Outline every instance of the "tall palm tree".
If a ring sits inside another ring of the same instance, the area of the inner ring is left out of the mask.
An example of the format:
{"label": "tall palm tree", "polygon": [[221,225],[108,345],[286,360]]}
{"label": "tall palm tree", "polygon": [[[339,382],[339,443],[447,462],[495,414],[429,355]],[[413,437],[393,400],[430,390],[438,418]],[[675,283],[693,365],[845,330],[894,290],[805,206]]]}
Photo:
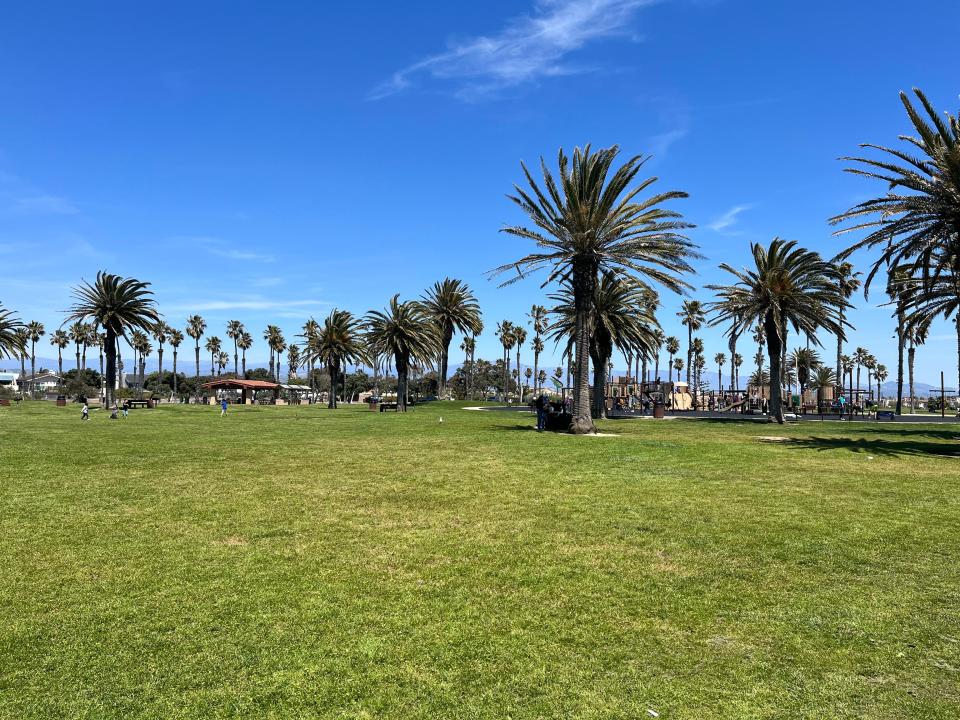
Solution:
{"label": "tall palm tree", "polygon": [[795,348],[790,355],[788,362],[789,366],[795,371],[800,388],[801,406],[803,405],[803,396],[812,375],[812,371],[820,367],[821,363],[819,354],[813,348]]}
{"label": "tall palm tree", "polygon": [[[605,414],[605,393],[609,361],[615,348],[623,352],[628,346],[647,353],[654,345],[653,330],[657,327],[656,321],[644,299],[644,286],[629,277],[624,277],[611,272],[605,272],[595,290],[593,309],[590,318],[590,356],[593,363],[593,402],[592,414],[594,418],[603,418]],[[557,318],[550,327],[551,337],[558,342],[564,340],[569,348],[577,334],[577,310],[571,287],[565,284],[559,293],[549,297],[559,303],[552,311]]]}
{"label": "tall palm tree", "polygon": [[289,384],[292,377],[297,375],[297,370],[300,366],[302,362],[302,352],[300,346],[291,343],[287,350],[288,375],[287,378]]}
{"label": "tall palm tree", "polygon": [[714,361],[718,367],[718,392],[722,392],[723,381],[722,380],[722,369],[727,360],[727,356],[723,352],[717,353],[714,357]]}
{"label": "tall palm tree", "polygon": [[874,378],[877,383],[877,403],[879,407],[882,398],[882,383],[885,382],[888,376],[888,368],[883,364],[878,363],[874,370]]}
{"label": "tall palm tree", "polygon": [[246,378],[246,352],[251,348],[253,343],[252,336],[250,333],[244,330],[240,337],[236,341],[241,353],[241,378]]}
{"label": "tall palm tree", "polygon": [[498,323],[495,334],[499,339],[503,348],[503,395],[500,401],[506,401],[509,393],[509,378],[510,352],[514,343],[514,325],[510,320],[505,320]]}
{"label": "tall palm tree", "polygon": [[672,364],[673,368],[677,371],[677,382],[679,383],[681,379],[681,372],[684,368],[684,362],[682,358],[679,357],[674,360]]}
{"label": "tall palm tree", "polygon": [[200,375],[200,340],[203,336],[206,330],[207,325],[205,320],[201,316],[194,314],[187,319],[187,323],[186,334],[194,340],[195,344],[195,397],[199,401],[200,393],[200,385],[199,381]]}
{"label": "tall palm tree", "polygon": [[[852,389],[853,385],[853,377],[854,361],[852,357],[846,354],[841,357],[841,367],[842,371],[849,381],[848,387]],[[843,383],[842,379],[840,382],[842,391]]]}
{"label": "tall palm tree", "polygon": [[30,390],[32,395],[35,392],[36,386],[35,370],[36,344],[46,333],[44,325],[38,321],[32,321],[26,324],[30,346],[31,377]]}
{"label": "tall palm tree", "polygon": [[916,262],[911,269],[913,274],[903,288],[900,303],[902,304],[907,325],[916,327],[929,326],[939,315],[946,319],[953,317],[952,321],[956,329],[958,362],[958,387],[960,387],[960,247],[937,253],[930,259],[936,270],[931,276],[925,275],[926,270]]}
{"label": "tall palm tree", "polygon": [[274,372],[274,359],[278,342],[282,337],[282,333],[279,327],[275,325],[268,325],[263,333],[263,338],[267,343],[270,353],[270,375],[272,380],[276,382],[280,372]]}
{"label": "tall palm tree", "polygon": [[25,364],[28,353],[28,347],[30,343],[30,334],[26,325],[22,325],[16,329],[17,341],[17,346],[19,349],[19,356],[21,368],[20,371],[20,378],[18,382],[21,397],[23,397],[26,380]]}
{"label": "tall palm tree", "polygon": [[677,313],[682,325],[686,326],[688,331],[687,361],[687,380],[688,386],[692,387],[691,382],[691,377],[693,349],[693,333],[701,329],[706,317],[705,309],[702,303],[697,300],[687,300],[683,302],[681,311]]}
{"label": "tall palm tree", "polygon": [[465,394],[466,398],[472,398],[472,379],[474,370],[471,358],[475,350],[476,340],[471,336],[465,336],[461,343],[460,348],[464,353],[465,387]]}
{"label": "tall palm tree", "polygon": [[91,321],[95,327],[103,328],[105,335],[104,348],[106,355],[106,401],[109,405],[113,400],[119,339],[135,329],[147,329],[160,320],[148,283],[131,278],[127,278],[101,271],[93,284],[85,282],[73,289],[74,302],[66,321]]}
{"label": "tall palm tree", "polygon": [[4,309],[0,304],[0,358],[7,358],[12,359],[21,354],[24,349],[19,332],[24,326],[13,311]]}
{"label": "tall palm tree", "polygon": [[225,369],[229,363],[230,358],[228,354],[222,350],[217,353],[215,359],[217,367],[217,376],[220,377]]}
{"label": "tall palm tree", "polygon": [[[861,286],[861,272],[855,271],[851,263],[844,261],[836,265],[838,277],[838,288],[844,300],[849,301]],[[842,367],[843,344],[844,340],[842,336],[837,336],[836,374],[840,381],[841,389],[843,384]],[[839,318],[840,324],[843,325],[845,308],[841,308]]]}
{"label": "tall palm tree", "polygon": [[613,166],[620,149],[616,146],[593,152],[590,146],[575,149],[571,159],[560,149],[558,156],[558,173],[556,178],[541,158],[542,190],[525,164],[521,166],[529,189],[515,185],[515,195],[509,197],[527,215],[534,227],[512,226],[503,228],[503,232],[535,242],[540,250],[494,270],[494,275],[514,270],[517,274],[503,284],[509,284],[541,269],[550,269],[545,284],[564,279],[572,289],[577,310],[576,363],[571,431],[576,434],[595,432],[590,405],[590,319],[595,290],[602,272],[613,271],[634,275],[677,292],[689,287],[683,277],[694,272],[688,261],[697,256],[694,245],[681,233],[691,226],[676,212],[662,207],[666,201],[688,197],[685,192],[669,191],[639,198],[657,179],[652,177],[633,185],[647,158],[635,155],[614,171]]}
{"label": "tall palm tree", "polygon": [[860,390],[861,368],[865,366],[869,363],[870,353],[866,348],[858,347],[854,350],[853,361],[856,367],[856,388],[857,398],[859,401]]}
{"label": "tall palm tree", "polygon": [[167,340],[170,332],[170,328],[165,322],[161,321],[154,326],[152,335],[158,344],[158,392],[162,393],[163,379],[163,345]]}
{"label": "tall palm tree", "polygon": [[533,304],[528,315],[534,334],[532,344],[532,348],[534,352],[534,365],[533,369],[534,383],[534,394],[537,394],[540,387],[539,382],[539,357],[544,349],[543,336],[547,331],[549,324],[549,320],[547,310],[544,306],[537,304]]}
{"label": "tall palm tree", "polygon": [[145,388],[145,366],[147,356],[153,351],[147,333],[140,330],[131,331],[130,344],[139,356],[139,365],[135,360],[135,372],[138,376],[139,393],[142,398]]}
{"label": "tall palm tree", "polygon": [[872,393],[872,375],[878,364],[878,362],[874,355],[868,354],[863,364],[867,371],[867,391]]}
{"label": "tall palm tree", "polygon": [[274,381],[278,383],[280,382],[281,370],[281,356],[287,347],[287,343],[281,331],[278,330],[276,334],[272,337],[271,344],[271,350],[276,359],[276,365]]}
{"label": "tall palm tree", "polygon": [[467,285],[458,279],[445,278],[443,281],[435,283],[421,299],[426,312],[437,324],[441,340],[438,374],[438,395],[443,396],[446,385],[448,370],[449,346],[455,332],[466,334],[475,330],[480,319],[480,308],[475,296]]}
{"label": "tall palm tree", "polygon": [[[306,364],[311,391],[314,389],[314,354],[309,351],[310,347],[315,341],[318,335],[320,327],[315,319],[311,317],[303,325],[303,331],[299,336],[304,338],[304,343],[306,359]],[[374,357],[374,379],[375,389],[377,386],[377,373],[379,364]]]}
{"label": "tall palm tree", "polygon": [[[675,336],[670,336],[666,338],[665,347],[669,357],[668,366],[668,371],[670,370],[674,369],[674,356],[678,353],[680,348],[679,341]],[[672,378],[672,373],[668,372],[668,379]]]}
{"label": "tall palm tree", "polygon": [[733,285],[708,285],[708,289],[716,291],[721,299],[710,306],[716,314],[713,324],[731,321],[744,329],[762,322],[766,337],[770,363],[770,419],[782,424],[784,420],[781,398],[782,348],[788,326],[793,326],[796,332],[806,332],[816,344],[816,330],[822,328],[834,334],[844,334],[844,329],[839,320],[839,307],[847,302],[838,291],[835,268],[816,253],[797,247],[795,242],[775,238],[767,248],[751,243],[754,268],[737,270],[725,263],[719,267],[737,278]]}
{"label": "tall palm tree", "polygon": [[915,391],[914,378],[916,347],[925,343],[927,339],[930,325],[929,321],[923,320],[919,322],[908,323],[906,327],[906,337],[908,345],[907,354],[909,391],[910,401],[911,415],[915,409]]}
{"label": "tall palm tree", "polygon": [[[692,353],[691,358],[691,362],[693,366],[692,376],[693,382],[691,386],[693,393],[694,408],[696,409],[699,403],[702,399],[700,395],[701,385],[701,381],[700,372],[705,365],[705,361],[700,363],[704,350],[703,340],[698,337],[694,337],[689,348]],[[687,374],[691,374],[689,370]]]}
{"label": "tall palm tree", "polygon": [[732,358],[732,365],[734,369],[733,380],[733,390],[739,390],[740,387],[739,382],[739,368],[742,366],[744,359],[739,353],[735,353]]}
{"label": "tall palm tree", "polygon": [[935,275],[942,252],[956,245],[960,235],[960,118],[951,114],[940,115],[920,90],[914,87],[913,93],[920,106],[919,111],[905,92],[899,95],[916,136],[901,135],[899,139],[907,144],[903,150],[866,143],[860,147],[881,152],[880,158],[842,157],[853,164],[846,172],[882,181],[886,193],[859,203],[830,221],[835,224],[853,221],[853,225],[842,228],[837,234],[865,230],[869,233],[840,254],[841,259],[862,248],[881,248],[881,253],[868,274],[865,283],[866,292],[876,274],[886,268],[895,268],[910,260],[919,264],[924,277]]}
{"label": "tall palm tree", "polygon": [[85,342],[87,335],[83,322],[77,321],[72,324],[68,330],[68,334],[71,340],[75,345],[76,364],[75,367],[79,375],[81,369],[81,345]]}
{"label": "tall palm tree", "polygon": [[105,398],[105,383],[104,374],[105,370],[104,366],[105,358],[104,348],[106,340],[104,333],[94,332],[90,336],[90,345],[97,348],[99,361],[99,369],[101,380],[101,395]]}
{"label": "tall palm tree", "polygon": [[336,389],[340,375],[348,364],[355,364],[368,361],[368,357],[364,334],[363,322],[348,311],[334,308],[313,335],[313,341],[306,347],[306,357],[314,361],[323,363],[329,372],[331,389],[328,400],[328,408],[333,409],[337,407]]}
{"label": "tall palm tree", "polygon": [[658,327],[654,329],[653,339],[655,344],[654,349],[654,379],[658,381],[660,376],[659,370],[660,366],[660,354],[664,344],[666,337],[662,329]]}
{"label": "tall palm tree", "polygon": [[895,412],[898,416],[902,414],[903,385],[904,377],[904,355],[906,343],[906,287],[910,280],[909,270],[905,268],[891,268],[888,273],[886,292],[890,301],[895,307],[894,315],[896,319],[897,359],[897,390]]}
{"label": "tall palm tree", "polygon": [[[70,343],[70,339],[67,333],[62,329],[57,329],[50,335],[50,344],[57,348],[58,356],[58,371],[59,383],[62,389],[63,379],[63,360],[62,356],[63,350],[67,348]],[[0,348],[0,353],[2,353],[2,348]]]}
{"label": "tall palm tree", "polygon": [[233,341],[234,347],[234,353],[233,357],[234,363],[234,375],[239,378],[238,369],[238,343],[245,331],[243,324],[238,320],[231,320],[227,322],[226,333],[227,337]]}
{"label": "tall palm tree", "polygon": [[207,338],[205,345],[205,350],[210,353],[211,359],[211,377],[218,374],[217,371],[217,359],[219,354],[222,350],[222,342],[220,338],[216,336],[211,336]]}
{"label": "tall palm tree", "polygon": [[178,376],[177,371],[178,349],[184,340],[184,335],[179,329],[168,327],[168,340],[172,348],[173,364],[172,398],[176,398],[178,394]]}
{"label": "tall palm tree", "polygon": [[[521,369],[520,355],[522,347],[527,338],[527,333],[526,329],[519,325],[514,325],[513,338],[515,343],[516,351],[516,370],[519,376]],[[519,403],[523,404],[524,394],[524,389],[518,381]]]}
{"label": "tall palm tree", "polygon": [[405,412],[407,404],[408,373],[412,363],[428,363],[438,356],[442,340],[436,326],[420,303],[414,301],[400,302],[396,294],[383,311],[372,311],[367,314],[365,322],[367,343],[370,352],[393,357],[398,380],[397,409]]}

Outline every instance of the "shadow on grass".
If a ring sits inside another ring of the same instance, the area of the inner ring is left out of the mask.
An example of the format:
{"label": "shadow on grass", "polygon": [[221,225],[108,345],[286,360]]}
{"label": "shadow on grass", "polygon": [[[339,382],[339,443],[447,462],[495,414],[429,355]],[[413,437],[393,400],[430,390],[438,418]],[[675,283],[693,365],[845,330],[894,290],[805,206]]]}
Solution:
{"label": "shadow on grass", "polygon": [[960,457],[960,447],[950,444],[920,440],[887,440],[860,438],[828,437],[793,438],[784,442],[781,446],[802,449],[809,449],[821,451],[836,450],[844,450],[865,455],[888,456]]}

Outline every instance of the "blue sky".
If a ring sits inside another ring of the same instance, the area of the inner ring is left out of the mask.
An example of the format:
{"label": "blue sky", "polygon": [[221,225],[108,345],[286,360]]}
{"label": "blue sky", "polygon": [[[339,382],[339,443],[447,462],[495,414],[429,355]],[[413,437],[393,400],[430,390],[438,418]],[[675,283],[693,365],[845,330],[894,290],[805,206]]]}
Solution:
{"label": "blue sky", "polygon": [[[718,262],[745,263],[749,243],[781,235],[830,255],[842,247],[825,218],[880,189],[843,172],[837,157],[854,152],[859,142],[890,143],[908,128],[896,92],[920,85],[944,111],[959,106],[954,46],[917,30],[898,1],[779,3],[726,0],[544,0],[540,2],[430,3],[33,3],[7,4],[0,33],[0,303],[53,328],[60,324],[71,286],[102,268],[151,281],[168,323],[181,326],[186,315],[199,311],[222,338],[227,319],[240,318],[258,339],[266,323],[280,324],[291,338],[309,315],[321,318],[335,305],[360,313],[384,305],[395,291],[409,299],[443,276],[462,277],[476,290],[489,329],[480,339],[480,355],[499,356],[492,329],[501,318],[517,321],[543,296],[535,279],[500,290],[484,272],[531,249],[497,229],[522,218],[504,196],[521,177],[519,162],[554,157],[559,146],[620,144],[625,154],[653,154],[648,166],[663,188],[685,189],[692,197],[675,205],[698,227],[690,233],[708,259],[698,264],[697,285],[720,280]],[[860,298],[851,343],[869,347],[893,372],[896,356],[889,313]],[[933,382],[942,368],[955,378],[955,334],[942,322],[918,357],[918,379]],[[944,28],[960,27],[960,4],[944,1],[916,3],[915,10]],[[666,333],[684,336],[674,316],[681,299],[665,294],[662,320]],[[727,348],[719,330],[705,330],[708,357]],[[250,355],[265,362],[268,352],[260,341]]]}

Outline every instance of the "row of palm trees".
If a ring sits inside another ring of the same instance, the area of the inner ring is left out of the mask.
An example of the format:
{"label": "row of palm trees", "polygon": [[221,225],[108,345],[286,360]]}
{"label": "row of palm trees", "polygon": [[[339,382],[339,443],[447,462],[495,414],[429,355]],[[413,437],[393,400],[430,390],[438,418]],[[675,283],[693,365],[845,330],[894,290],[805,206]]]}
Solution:
{"label": "row of palm trees", "polygon": [[[552,324],[543,317],[535,327],[535,364],[545,335],[563,344],[573,378],[573,433],[595,432],[593,417],[602,414],[602,390],[613,349],[646,364],[664,342],[675,370],[686,367],[688,382],[701,376],[706,363],[702,342],[692,334],[705,325],[724,326],[736,374],[738,340],[749,332],[763,339],[769,366],[771,419],[783,423],[782,385],[789,372],[788,331],[806,340],[808,354],[793,362],[802,385],[817,381],[809,352],[823,330],[837,338],[836,378],[841,381],[846,371],[843,355],[851,299],[862,283],[846,258],[861,248],[881,250],[862,284],[866,295],[878,272],[887,274],[887,290],[898,328],[897,413],[902,410],[904,349],[919,344],[936,317],[954,317],[958,335],[958,385],[960,376],[960,125],[954,115],[939,116],[921,92],[914,90],[920,111],[904,93],[900,96],[917,136],[903,137],[907,150],[865,145],[893,159],[850,158],[850,172],[886,183],[886,192],[830,219],[843,233],[865,229],[869,233],[832,260],[792,242],[775,237],[768,245],[751,244],[751,261],[745,269],[720,264],[730,282],[706,286],[716,295],[713,301],[686,300],[679,316],[688,333],[685,364],[675,338],[663,338],[656,316],[659,287],[678,294],[691,289],[692,261],[702,256],[684,232],[692,226],[666,204],[688,197],[683,191],[652,191],[656,178],[639,179],[648,157],[633,156],[617,168],[618,148],[576,148],[570,156],[560,149],[555,173],[542,159],[540,180],[521,162],[525,183],[509,195],[530,223],[505,227],[502,232],[536,243],[537,250],[492,271],[506,286],[542,269],[548,274],[542,287],[556,283]],[[437,365],[441,384],[446,381],[449,344],[456,331],[465,335],[461,348],[471,359],[482,324],[475,300],[466,285],[450,279],[436,285],[420,300],[401,302],[395,295],[387,308],[358,319],[347,311],[335,310],[306,337],[300,362],[326,364],[333,377],[347,362],[372,362],[375,370],[385,358],[396,366],[402,399],[410,364]],[[145,283],[100,272],[96,283],[79,286],[69,320],[89,323],[102,332],[110,387],[118,339],[137,329],[151,332],[160,320]],[[519,378],[519,350],[528,337],[525,327],[504,321],[496,330],[503,348],[504,387],[508,386],[510,350],[516,347]],[[264,334],[271,348],[271,371],[284,345],[278,331]],[[0,333],[15,331],[16,319],[6,312],[0,319]],[[237,327],[227,329],[234,342],[234,367],[243,334]],[[207,340],[213,363],[221,350]]]}

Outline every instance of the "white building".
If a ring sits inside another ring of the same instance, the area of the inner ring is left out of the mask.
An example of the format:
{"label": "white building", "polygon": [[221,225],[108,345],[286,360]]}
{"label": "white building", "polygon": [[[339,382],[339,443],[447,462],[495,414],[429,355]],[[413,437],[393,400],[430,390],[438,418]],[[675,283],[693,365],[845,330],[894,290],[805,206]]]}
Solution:
{"label": "white building", "polygon": [[15,393],[19,393],[20,389],[18,381],[19,379],[19,372],[0,370],[0,387],[6,388]]}

